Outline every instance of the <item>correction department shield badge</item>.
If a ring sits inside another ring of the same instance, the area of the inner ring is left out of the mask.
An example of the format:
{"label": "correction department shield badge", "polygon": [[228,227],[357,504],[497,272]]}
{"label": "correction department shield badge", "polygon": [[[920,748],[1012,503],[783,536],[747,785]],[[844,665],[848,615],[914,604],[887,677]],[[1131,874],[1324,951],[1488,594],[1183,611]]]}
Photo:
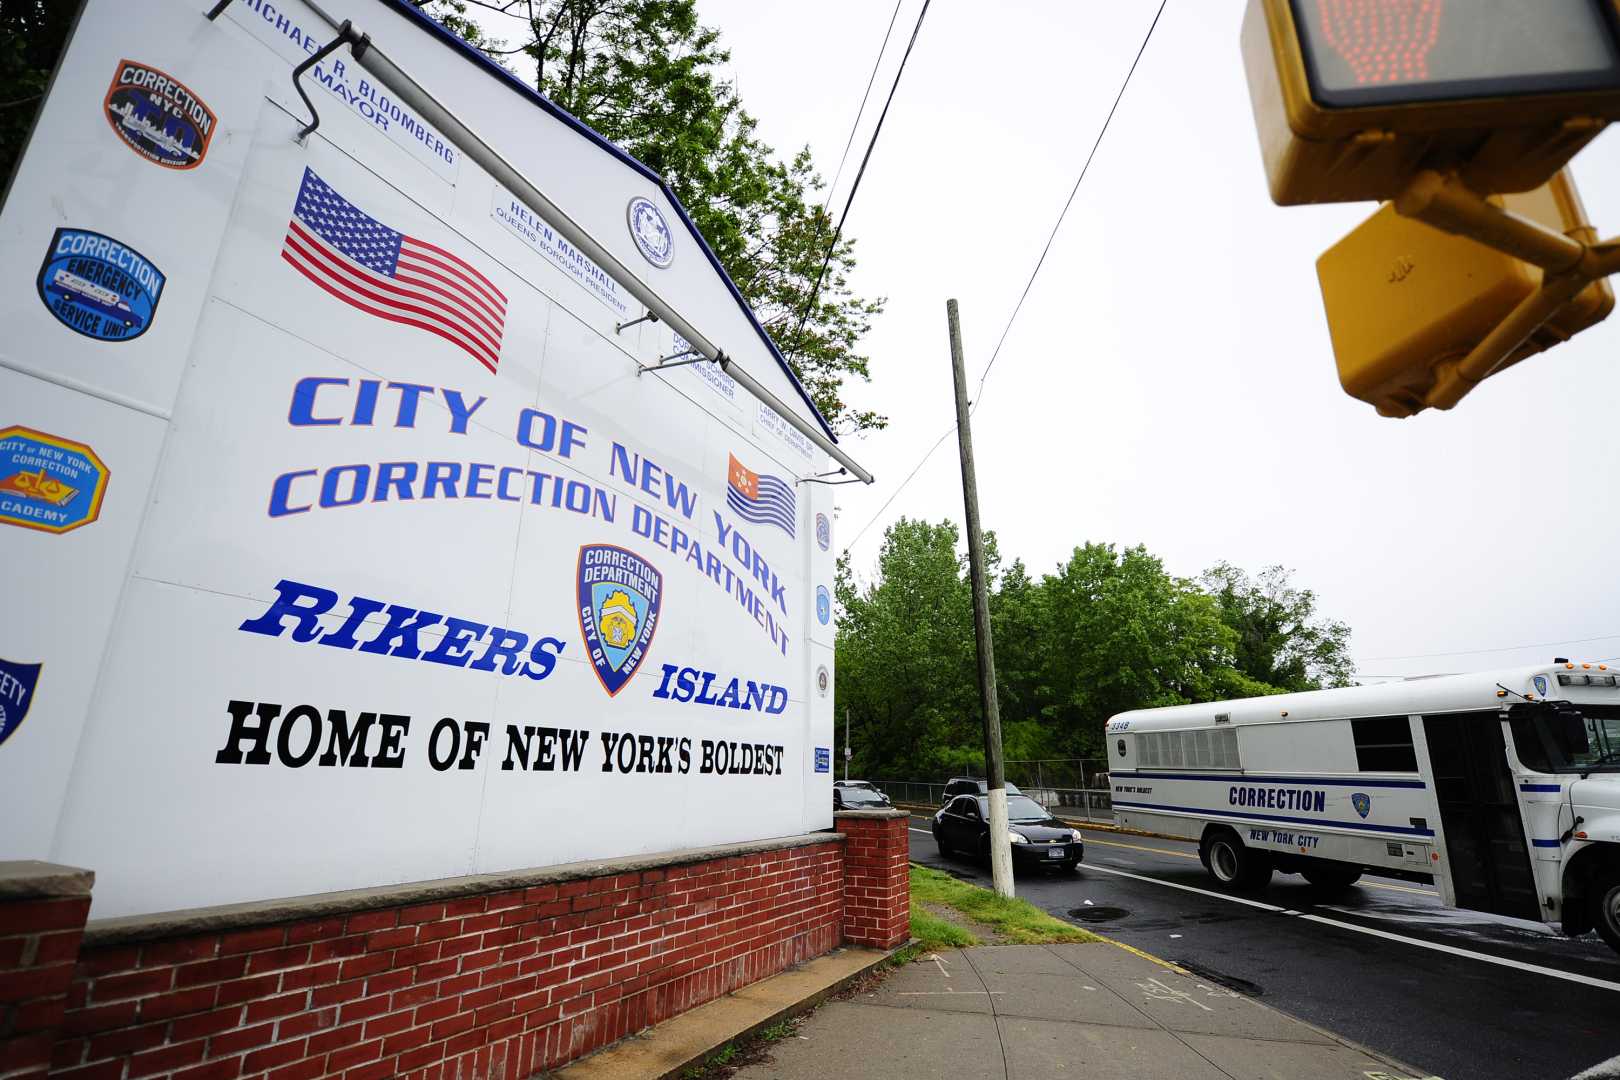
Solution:
{"label": "correction department shield badge", "polygon": [[42,664],[19,664],[0,658],[0,744],[4,744],[22,722],[31,707]]}
{"label": "correction department shield badge", "polygon": [[1370,796],[1364,793],[1354,793],[1350,796],[1353,807],[1361,818],[1366,819],[1370,812]]}
{"label": "correction department shield badge", "polygon": [[653,639],[661,609],[662,574],[655,566],[630,550],[612,545],[585,545],[580,548],[576,573],[578,616],[584,644],[594,672],[610,696],[618,694],[640,668]]}

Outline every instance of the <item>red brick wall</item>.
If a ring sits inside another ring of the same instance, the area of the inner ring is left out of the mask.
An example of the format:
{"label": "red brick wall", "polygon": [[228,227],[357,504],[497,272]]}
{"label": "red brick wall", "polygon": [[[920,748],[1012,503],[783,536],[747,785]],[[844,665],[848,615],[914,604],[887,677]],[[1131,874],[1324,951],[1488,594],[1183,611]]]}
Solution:
{"label": "red brick wall", "polygon": [[[68,993],[90,903],[88,874],[80,875],[79,895],[61,896],[63,882],[60,876],[34,875],[24,870],[8,876],[7,889],[0,897],[0,1078],[45,1077],[51,1058],[54,1033],[67,1007]],[[6,864],[10,867],[26,868],[30,864]]]}
{"label": "red brick wall", "polygon": [[[621,1037],[839,946],[846,903],[844,853],[836,837],[824,843],[431,903],[134,944],[87,946],[80,957],[53,1057],[52,1077],[128,1079],[165,1075],[195,1080],[330,1078],[520,1078],[584,1055]],[[847,901],[863,920],[850,939],[873,940],[863,913],[879,897],[865,894]]]}
{"label": "red brick wall", "polygon": [[835,827],[846,835],[844,937],[851,943],[886,949],[902,944],[910,937],[909,904],[909,817],[901,811],[840,813],[835,815]]}

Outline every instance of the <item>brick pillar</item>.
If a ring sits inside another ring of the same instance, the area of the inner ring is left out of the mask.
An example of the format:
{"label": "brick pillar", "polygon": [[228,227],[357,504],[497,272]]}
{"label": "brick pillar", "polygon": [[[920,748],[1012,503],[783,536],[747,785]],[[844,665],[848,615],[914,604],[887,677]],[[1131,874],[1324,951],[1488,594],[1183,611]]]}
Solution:
{"label": "brick pillar", "polygon": [[94,878],[92,872],[40,862],[0,862],[0,1079],[47,1077],[57,1032],[67,1007],[69,990],[90,905],[90,893]]}
{"label": "brick pillar", "polygon": [[843,938],[847,943],[887,949],[901,945],[910,938],[909,903],[909,855],[908,814],[902,810],[888,810],[835,812],[835,828],[846,835]]}

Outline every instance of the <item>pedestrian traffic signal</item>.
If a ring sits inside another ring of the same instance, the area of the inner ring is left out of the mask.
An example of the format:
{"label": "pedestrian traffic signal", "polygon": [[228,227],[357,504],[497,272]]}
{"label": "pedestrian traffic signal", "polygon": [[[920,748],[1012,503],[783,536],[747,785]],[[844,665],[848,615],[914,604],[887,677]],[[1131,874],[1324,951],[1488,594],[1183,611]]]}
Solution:
{"label": "pedestrian traffic signal", "polygon": [[1422,170],[1456,171],[1467,186],[1479,192],[1525,192],[1544,184],[1611,120],[1620,119],[1620,13],[1614,0],[1249,0],[1242,33],[1243,55],[1271,193],[1278,205],[1392,199]]}
{"label": "pedestrian traffic signal", "polygon": [[[1429,407],[1449,408],[1479,380],[1564,340],[1604,319],[1614,307],[1614,294],[1605,280],[1593,281],[1557,309],[1522,342],[1510,342],[1490,371],[1458,376],[1458,364],[1523,302],[1542,288],[1545,273],[1542,268],[1474,240],[1401,215],[1388,203],[1320,257],[1317,266],[1340,380],[1347,394],[1373,404],[1383,416],[1405,417]],[[1587,243],[1595,239],[1567,171],[1534,191],[1488,200],[1508,211]]]}

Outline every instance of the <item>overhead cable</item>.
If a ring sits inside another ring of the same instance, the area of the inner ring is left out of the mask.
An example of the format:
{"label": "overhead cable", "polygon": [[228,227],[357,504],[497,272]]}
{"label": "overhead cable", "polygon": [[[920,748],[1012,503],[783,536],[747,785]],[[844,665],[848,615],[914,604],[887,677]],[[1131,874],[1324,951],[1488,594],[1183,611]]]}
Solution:
{"label": "overhead cable", "polygon": [[[1077,178],[1056,220],[1046,243],[1004,328],[993,353],[978,381],[978,387],[970,412],[977,409],[986,380],[1026,299],[1079,188],[1085,177],[1164,10],[1167,0],[1162,0],[1125,77]],[[924,454],[917,464],[878,510],[844,547],[849,550],[883,514],[942,444],[956,429],[954,422]]]}

